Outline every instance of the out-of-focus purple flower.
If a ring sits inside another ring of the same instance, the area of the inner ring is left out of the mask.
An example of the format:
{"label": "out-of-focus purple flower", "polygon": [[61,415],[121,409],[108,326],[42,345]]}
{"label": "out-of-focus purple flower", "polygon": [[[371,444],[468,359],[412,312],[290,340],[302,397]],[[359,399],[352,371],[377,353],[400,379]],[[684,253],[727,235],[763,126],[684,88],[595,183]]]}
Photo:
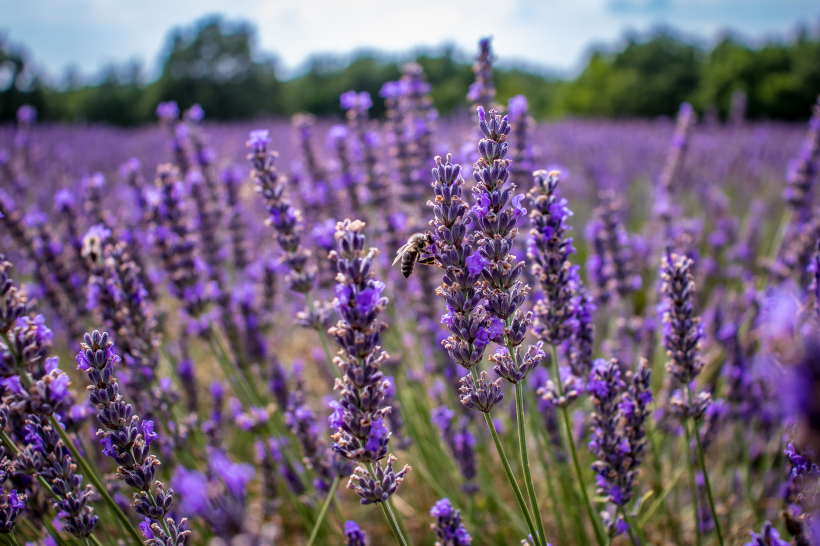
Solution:
{"label": "out-of-focus purple flower", "polygon": [[472,541],[471,537],[467,532],[460,517],[460,510],[455,510],[450,502],[447,498],[443,498],[435,503],[430,511],[430,515],[436,519],[436,521],[433,527],[437,541],[436,544],[442,546],[469,546]]}
{"label": "out-of-focus purple flower", "polygon": [[760,533],[750,532],[751,536],[751,541],[744,544],[744,546],[789,546],[791,543],[780,538],[780,535],[776,528],[768,521],[766,521]]}
{"label": "out-of-focus purple flower", "polygon": [[19,124],[25,125],[29,125],[33,124],[36,120],[37,116],[37,110],[33,105],[24,104],[19,107],[16,113],[17,120]]}
{"label": "out-of-focus purple flower", "polygon": [[366,535],[355,522],[349,520],[344,522],[345,546],[366,546]]}
{"label": "out-of-focus purple flower", "polygon": [[160,102],[156,109],[156,114],[160,121],[170,121],[175,120],[179,118],[179,107],[175,101],[170,101],[166,102]]}

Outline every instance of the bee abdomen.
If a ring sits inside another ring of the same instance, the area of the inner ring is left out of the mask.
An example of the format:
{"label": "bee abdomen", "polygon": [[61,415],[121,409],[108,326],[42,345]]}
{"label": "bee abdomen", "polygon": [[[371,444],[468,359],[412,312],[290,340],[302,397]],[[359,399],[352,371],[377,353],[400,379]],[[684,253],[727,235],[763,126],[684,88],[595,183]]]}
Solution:
{"label": "bee abdomen", "polygon": [[411,275],[414,269],[415,263],[418,256],[415,252],[407,252],[403,254],[401,262],[401,271],[404,277],[407,278]]}

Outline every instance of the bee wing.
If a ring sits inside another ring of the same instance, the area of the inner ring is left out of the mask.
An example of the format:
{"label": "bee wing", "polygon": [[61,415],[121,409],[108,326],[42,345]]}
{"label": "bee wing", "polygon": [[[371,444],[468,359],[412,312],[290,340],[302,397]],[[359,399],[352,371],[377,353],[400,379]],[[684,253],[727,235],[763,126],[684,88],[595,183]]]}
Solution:
{"label": "bee wing", "polygon": [[402,257],[412,245],[409,243],[407,243],[397,250],[396,257],[393,262],[392,264],[393,266],[400,261]]}

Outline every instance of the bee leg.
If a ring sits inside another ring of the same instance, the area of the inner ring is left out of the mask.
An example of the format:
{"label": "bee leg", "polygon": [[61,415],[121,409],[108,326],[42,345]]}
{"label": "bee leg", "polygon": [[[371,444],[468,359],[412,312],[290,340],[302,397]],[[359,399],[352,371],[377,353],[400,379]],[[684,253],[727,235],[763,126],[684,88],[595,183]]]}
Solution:
{"label": "bee leg", "polygon": [[417,261],[417,263],[425,265],[435,265],[436,262],[434,257],[430,256],[432,257],[423,257],[425,258],[420,257]]}

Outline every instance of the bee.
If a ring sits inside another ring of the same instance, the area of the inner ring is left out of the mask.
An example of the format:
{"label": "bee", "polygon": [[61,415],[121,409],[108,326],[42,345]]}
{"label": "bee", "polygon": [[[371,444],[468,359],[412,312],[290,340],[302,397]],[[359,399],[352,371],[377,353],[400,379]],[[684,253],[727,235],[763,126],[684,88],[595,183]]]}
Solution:
{"label": "bee", "polygon": [[401,260],[401,272],[406,279],[412,274],[416,262],[426,265],[432,265],[436,262],[433,256],[422,257],[425,248],[426,248],[435,242],[430,231],[423,233],[416,233],[410,236],[407,243],[398,249],[393,265]]}

